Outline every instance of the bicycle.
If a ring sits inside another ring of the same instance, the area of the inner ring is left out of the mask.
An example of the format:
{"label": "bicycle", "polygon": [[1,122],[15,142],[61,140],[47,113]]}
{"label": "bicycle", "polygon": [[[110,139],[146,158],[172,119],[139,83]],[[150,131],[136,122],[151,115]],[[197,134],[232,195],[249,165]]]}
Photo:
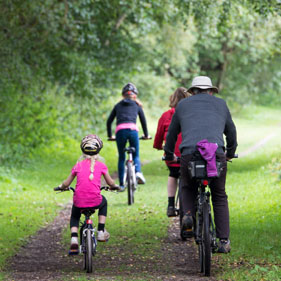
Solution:
{"label": "bicycle", "polygon": [[[83,254],[83,269],[88,273],[92,273],[93,269],[93,264],[92,259],[95,255],[97,251],[96,227],[93,225],[93,221],[89,218],[95,213],[96,209],[91,207],[89,208],[84,208],[80,211],[85,217],[84,222],[80,224],[79,235],[80,233],[80,244],[79,253]],[[57,187],[53,189],[59,193],[72,190],[74,194],[75,190],[72,186],[66,189],[62,189],[59,187]],[[100,188],[101,190],[112,191],[119,190],[119,187],[112,188],[107,186],[104,186]]]}
{"label": "bicycle", "polygon": [[[134,194],[137,189],[138,182],[137,182],[135,169],[135,165],[133,159],[133,155],[135,152],[135,148],[131,146],[129,146],[124,148],[124,152],[127,153],[128,156],[126,160],[125,165],[124,180],[125,188],[127,188],[128,192],[128,205],[130,205],[134,204]],[[138,138],[141,140],[147,140],[152,139],[151,137],[147,138],[143,137]],[[115,139],[107,139],[110,141],[115,141]]]}
{"label": "bicycle", "polygon": [[[195,155],[195,159],[193,159],[189,162],[188,167],[189,176],[193,179],[198,183],[198,192],[196,204],[196,209],[194,233],[195,241],[198,246],[200,271],[206,276],[210,276],[211,268],[211,261],[212,253],[215,253],[217,250],[217,246],[214,222],[212,217],[210,201],[210,188],[209,184],[213,180],[207,176],[207,165],[205,160],[201,156],[198,151]],[[180,227],[182,224],[183,213],[181,203],[180,186],[179,189],[179,200],[180,204],[179,208],[180,222]],[[222,169],[221,161],[216,163],[218,173],[217,177],[219,177]],[[185,234],[182,228],[180,233],[182,240],[185,240],[191,236]],[[238,154],[233,157],[238,159]],[[164,160],[166,158],[161,158]],[[179,158],[176,159],[179,161]]]}
{"label": "bicycle", "polygon": [[[211,261],[212,253],[215,253],[217,250],[217,245],[214,222],[213,221],[211,208],[210,201],[210,184],[213,178],[209,178],[207,175],[207,163],[202,157],[197,154],[196,159],[189,162],[188,168],[190,177],[196,180],[198,184],[198,191],[196,207],[195,223],[195,232],[194,230],[195,241],[198,246],[200,271],[206,276],[210,276],[211,270]],[[222,163],[216,160],[216,165],[218,174],[217,177],[219,177],[222,170]],[[233,157],[238,159],[238,154]]]}

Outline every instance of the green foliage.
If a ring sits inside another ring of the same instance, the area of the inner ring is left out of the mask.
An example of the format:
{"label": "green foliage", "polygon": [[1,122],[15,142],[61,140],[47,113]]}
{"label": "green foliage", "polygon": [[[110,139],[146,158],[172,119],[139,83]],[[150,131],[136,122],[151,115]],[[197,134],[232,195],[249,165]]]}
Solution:
{"label": "green foliage", "polygon": [[19,158],[28,157],[36,147],[49,145],[50,142],[65,142],[68,138],[79,139],[85,134],[91,132],[103,133],[105,129],[105,121],[123,85],[129,81],[135,82],[140,91],[140,96],[154,116],[158,116],[162,110],[168,103],[168,98],[178,86],[188,87],[193,77],[197,75],[208,75],[220,89],[221,96],[238,108],[247,104],[280,105],[280,29],[281,21],[279,1],[217,1],[203,0],[195,1],[161,0],[97,1],[82,0],[78,1],[37,1],[1,0],[0,5],[1,14],[0,47],[0,81],[1,87],[0,108],[0,131],[3,136],[0,148],[0,160],[7,159],[12,155]]}

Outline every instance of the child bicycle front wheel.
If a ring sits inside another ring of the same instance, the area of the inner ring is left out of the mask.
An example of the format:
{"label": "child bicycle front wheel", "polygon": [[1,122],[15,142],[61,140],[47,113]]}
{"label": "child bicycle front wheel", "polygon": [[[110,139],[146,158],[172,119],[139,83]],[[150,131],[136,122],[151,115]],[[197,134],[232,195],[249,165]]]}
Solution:
{"label": "child bicycle front wheel", "polygon": [[85,240],[86,244],[85,243],[86,248],[84,254],[84,258],[86,266],[86,269],[87,273],[91,273],[92,271],[92,265],[93,247],[93,243],[92,239],[91,230],[89,229],[87,229],[86,232]]}

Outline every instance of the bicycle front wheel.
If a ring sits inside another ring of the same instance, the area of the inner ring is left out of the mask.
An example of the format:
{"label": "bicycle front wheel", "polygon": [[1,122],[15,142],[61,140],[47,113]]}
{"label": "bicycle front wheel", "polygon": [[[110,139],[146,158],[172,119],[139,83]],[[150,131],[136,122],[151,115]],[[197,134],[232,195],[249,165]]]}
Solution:
{"label": "bicycle front wheel", "polygon": [[86,265],[86,269],[87,273],[91,273],[92,271],[92,263],[93,247],[93,243],[91,234],[91,230],[89,229],[87,229],[86,232],[86,250],[84,254],[85,261]]}
{"label": "bicycle front wheel", "polygon": [[127,182],[128,198],[128,205],[132,205],[134,202],[134,186],[133,173],[132,168],[133,170],[133,166],[131,162],[128,162],[127,165]]}
{"label": "bicycle front wheel", "polygon": [[209,204],[206,202],[204,202],[203,207],[203,216],[202,235],[203,239],[202,243],[202,247],[203,257],[202,255],[203,261],[203,271],[205,276],[210,276],[211,262],[211,240],[210,225],[210,221]]}

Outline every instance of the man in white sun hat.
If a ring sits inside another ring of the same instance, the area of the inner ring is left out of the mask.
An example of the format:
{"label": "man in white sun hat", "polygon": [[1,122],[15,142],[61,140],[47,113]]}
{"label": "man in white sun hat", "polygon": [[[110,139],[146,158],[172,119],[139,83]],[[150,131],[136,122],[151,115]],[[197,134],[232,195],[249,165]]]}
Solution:
{"label": "man in white sun hat", "polygon": [[[182,196],[183,210],[185,215],[183,216],[181,233],[184,233],[185,237],[193,237],[193,232],[191,230],[194,225],[195,211],[195,205],[198,187],[195,181],[191,179],[188,173],[188,163],[194,156],[199,144],[203,140],[214,147],[215,158],[222,162],[222,170],[219,178],[214,178],[210,184],[216,229],[216,234],[219,239],[218,252],[222,253],[226,253],[230,252],[229,228],[229,213],[227,196],[225,190],[225,184],[227,168],[227,164],[226,160],[233,158],[237,145],[236,129],[231,117],[229,110],[224,100],[216,97],[212,94],[218,93],[218,88],[212,85],[211,79],[206,76],[198,76],[193,79],[191,87],[187,90],[193,95],[187,99],[183,99],[177,106],[167,133],[166,142],[164,149],[166,154],[166,159],[175,161],[174,153],[174,149],[177,137],[180,132],[182,133],[182,144],[180,145],[181,157],[181,176]],[[223,135],[226,135],[226,147],[225,147]]]}

